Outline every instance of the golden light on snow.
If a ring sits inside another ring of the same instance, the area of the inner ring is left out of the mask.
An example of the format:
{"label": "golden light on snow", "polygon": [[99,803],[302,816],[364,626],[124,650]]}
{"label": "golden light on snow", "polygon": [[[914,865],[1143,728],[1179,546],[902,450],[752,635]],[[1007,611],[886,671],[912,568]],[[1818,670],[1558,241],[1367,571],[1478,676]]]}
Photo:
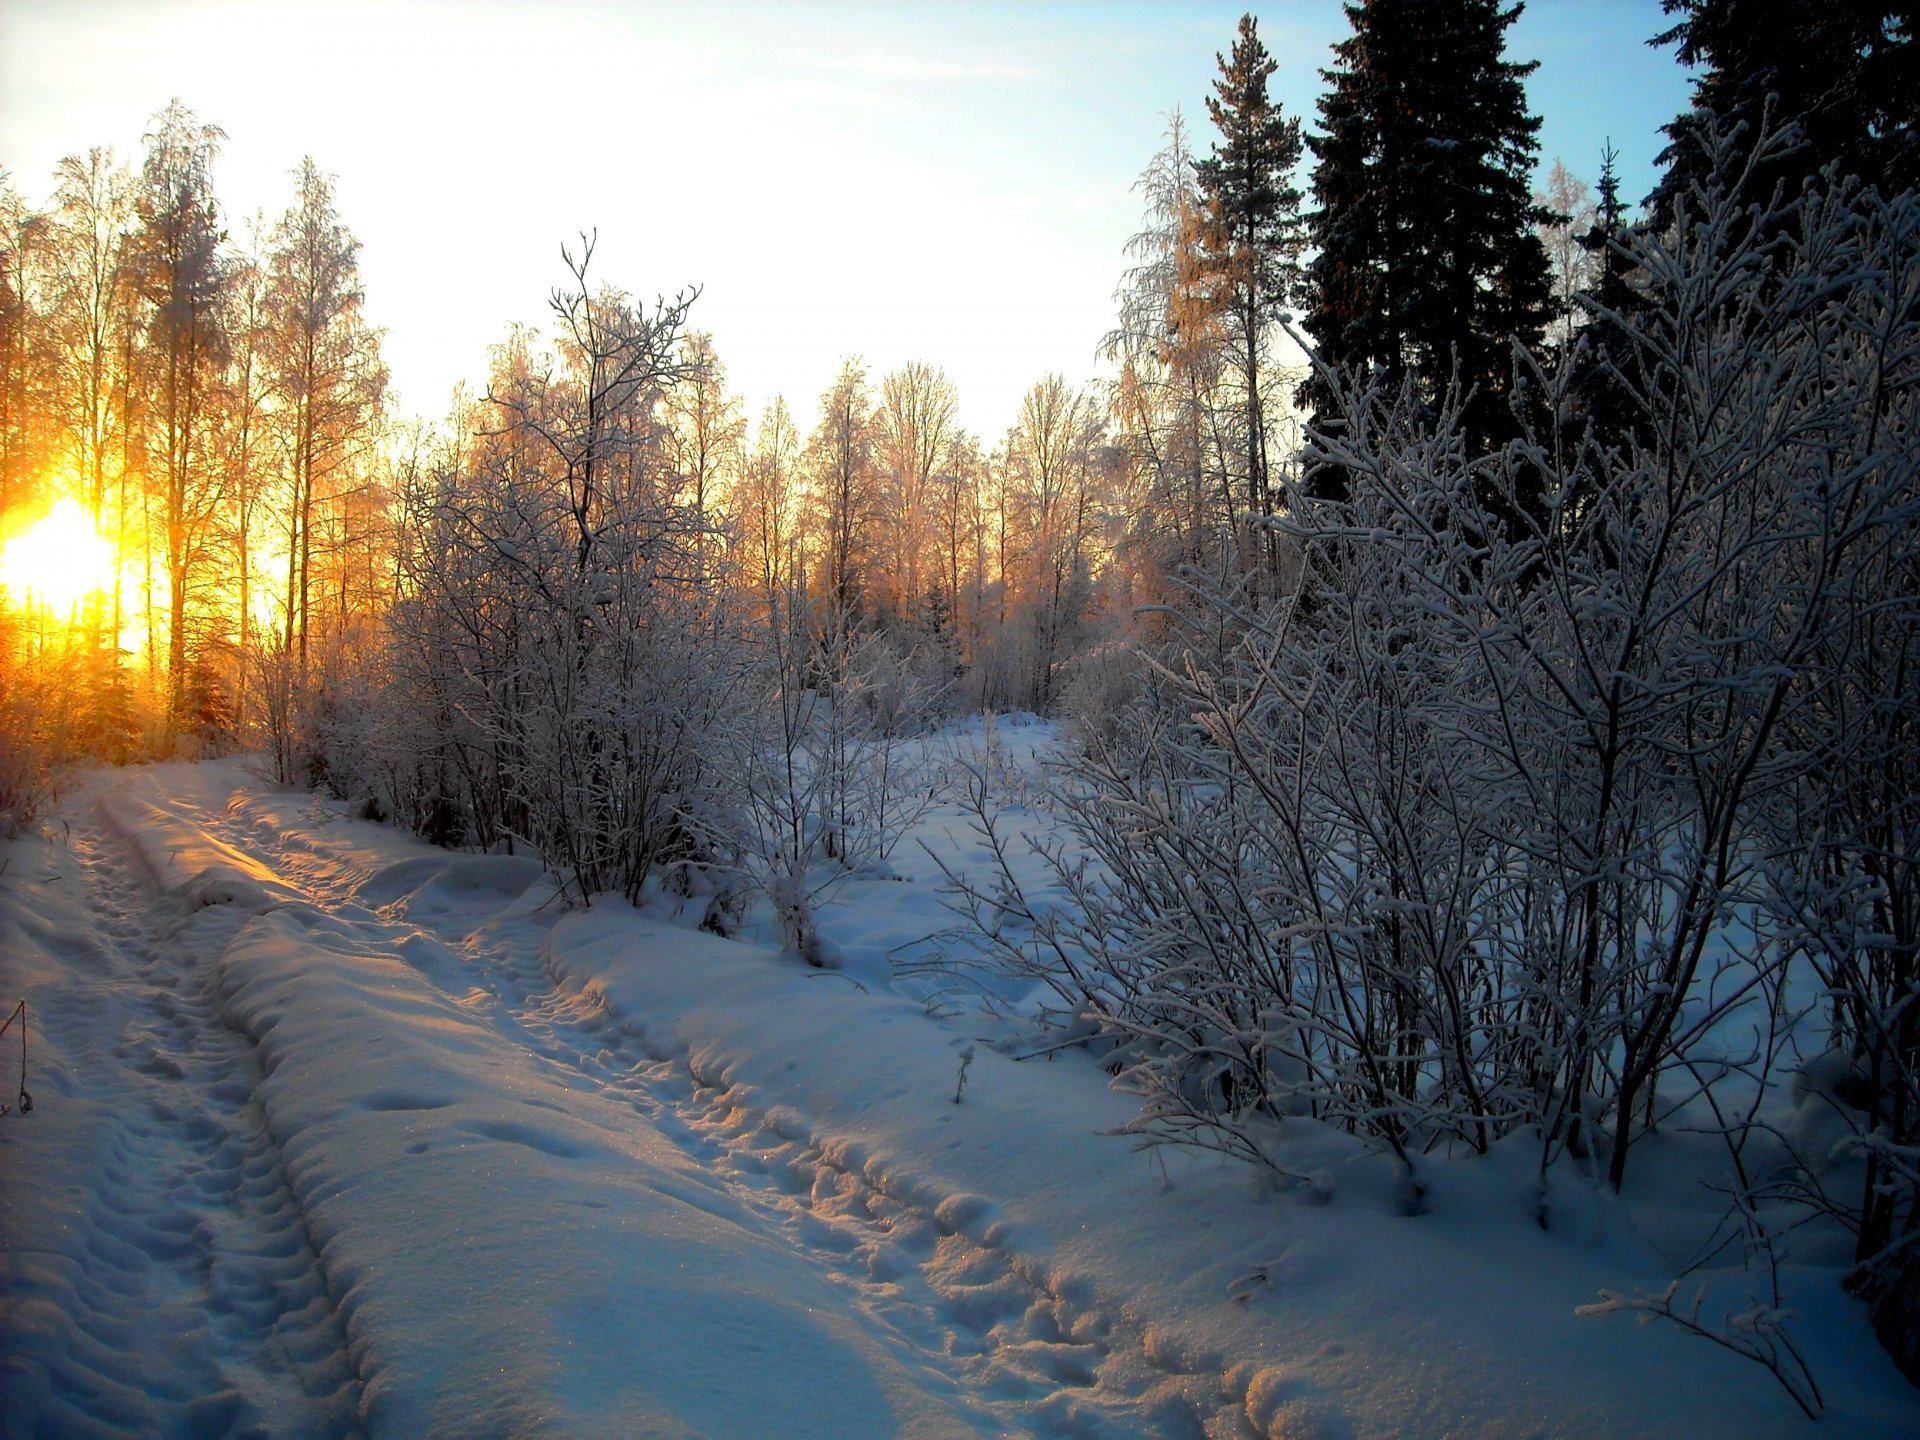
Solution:
{"label": "golden light on snow", "polygon": [[61,618],[71,618],[89,596],[110,591],[114,580],[114,549],[96,530],[80,505],[68,497],[57,502],[45,518],[0,547],[0,585],[12,606],[24,610],[44,609]]}

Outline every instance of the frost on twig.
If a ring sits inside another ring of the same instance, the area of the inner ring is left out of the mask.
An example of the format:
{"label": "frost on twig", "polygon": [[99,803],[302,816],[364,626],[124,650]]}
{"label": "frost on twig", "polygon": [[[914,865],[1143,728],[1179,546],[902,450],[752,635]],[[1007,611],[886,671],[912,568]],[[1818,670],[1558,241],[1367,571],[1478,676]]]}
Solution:
{"label": "frost on twig", "polygon": [[1755,1301],[1715,1324],[1701,1318],[1708,1287],[1700,1286],[1688,1302],[1674,1303],[1681,1282],[1674,1280],[1659,1295],[1642,1292],[1626,1295],[1603,1289],[1599,1301],[1576,1307],[1576,1316],[1591,1317],[1633,1312],[1644,1325],[1660,1318],[1671,1322],[1687,1333],[1709,1341],[1766,1368],[1809,1418],[1818,1418],[1825,1405],[1814,1376],[1785,1326],[1791,1312]]}

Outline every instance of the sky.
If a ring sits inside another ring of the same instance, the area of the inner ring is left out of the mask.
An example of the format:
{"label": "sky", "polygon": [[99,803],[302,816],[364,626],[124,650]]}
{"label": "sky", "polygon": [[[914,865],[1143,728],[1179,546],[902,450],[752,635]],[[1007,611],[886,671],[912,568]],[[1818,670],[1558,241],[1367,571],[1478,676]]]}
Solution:
{"label": "sky", "polygon": [[[457,381],[483,382],[488,350],[514,322],[543,323],[549,291],[566,280],[560,247],[597,232],[593,277],[647,299],[699,285],[691,322],[708,332],[751,415],[783,393],[804,434],[844,356],[860,356],[874,379],[915,358],[945,369],[958,391],[961,421],[991,445],[1007,430],[1026,387],[1049,373],[1090,380],[1141,203],[1132,187],[1180,107],[1200,148],[1212,137],[1203,104],[1244,3],[655,3],[615,0],[533,6],[486,1],[296,4],[265,0],[0,0],[0,163],[29,204],[45,203],[59,157],[102,145],[137,163],[148,119],[175,95],[228,135],[214,177],[233,234],[286,209],[303,155],[334,175],[342,217],[359,239],[369,318],[380,327],[400,411],[441,416]],[[1541,172],[1557,157],[1590,182],[1610,137],[1628,198],[1652,188],[1660,127],[1686,105],[1686,72],[1646,40],[1664,28],[1659,0],[1533,0],[1509,35],[1510,58],[1539,60],[1528,98],[1541,118]],[[1339,0],[1286,0],[1261,12],[1261,36],[1279,64],[1269,93],[1311,128],[1329,46],[1348,32]]]}

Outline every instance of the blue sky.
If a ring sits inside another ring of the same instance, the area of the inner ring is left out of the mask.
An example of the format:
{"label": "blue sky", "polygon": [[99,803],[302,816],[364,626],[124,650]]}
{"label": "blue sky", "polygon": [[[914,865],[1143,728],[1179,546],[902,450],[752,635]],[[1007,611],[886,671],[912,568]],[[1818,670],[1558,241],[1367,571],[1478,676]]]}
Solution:
{"label": "blue sky", "polygon": [[[843,354],[860,354],[877,376],[913,358],[945,367],[959,390],[963,420],[990,444],[1006,430],[1025,387],[1050,371],[1088,379],[1139,204],[1131,189],[1178,105],[1205,144],[1204,97],[1243,4],[566,3],[236,3],[232,0],[7,0],[0,20],[0,161],[29,202],[44,201],[58,156],[102,144],[136,159],[146,119],[176,94],[230,135],[216,178],[236,235],[252,212],[284,209],[303,153],[337,175],[344,217],[363,241],[362,274],[404,407],[437,416],[457,379],[483,377],[486,350],[513,320],[540,321],[563,241],[597,226],[600,276],[643,296],[702,284],[696,312],[753,412],[783,391],[804,431]],[[1658,0],[1534,0],[1511,34],[1510,55],[1540,60],[1528,97],[1543,120],[1542,153],[1592,181],[1609,134],[1620,153],[1625,194],[1637,200],[1652,185],[1659,127],[1686,103],[1684,72],[1644,41],[1664,27]],[[1278,62],[1273,94],[1311,124],[1328,46],[1348,28],[1338,0],[1288,0],[1254,12]]]}

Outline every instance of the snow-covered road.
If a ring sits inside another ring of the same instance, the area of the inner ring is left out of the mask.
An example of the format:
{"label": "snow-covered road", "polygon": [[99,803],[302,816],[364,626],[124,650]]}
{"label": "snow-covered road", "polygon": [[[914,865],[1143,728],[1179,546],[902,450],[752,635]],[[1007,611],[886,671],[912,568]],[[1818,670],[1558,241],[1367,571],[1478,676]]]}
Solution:
{"label": "snow-covered road", "polygon": [[98,806],[81,806],[41,878],[48,904],[11,910],[35,945],[8,944],[15,962],[38,953],[55,968],[34,974],[33,1078],[42,1086],[34,1132],[10,1135],[1,1190],[9,1257],[4,1429],[8,1434],[219,1434],[264,1419],[281,1435],[326,1436],[356,1433],[360,1394],[343,1326],[260,1103],[261,1059],[254,1043],[228,1027],[211,962],[249,918],[233,906],[157,907],[148,878]]}
{"label": "snow-covered road", "polygon": [[[981,1045],[954,1102],[967,1024],[864,971],[821,972],[606,902],[568,912],[526,859],[437,852],[303,796],[271,793],[231,761],[93,774],[44,836],[0,849],[0,998],[32,1006],[34,1114],[0,1120],[0,1434],[19,1435],[1253,1436],[1795,1434],[1802,1423],[1754,1366],[1668,1336],[1571,1316],[1603,1284],[1656,1283],[1665,1263],[1597,1200],[1563,1195],[1567,1234],[1518,1223],[1531,1194],[1524,1156],[1443,1176],[1419,1221],[1399,1217],[1388,1170],[1334,1136],[1323,1158],[1340,1181],[1333,1204],[1278,1197],[1204,1156],[1146,1162],[1109,1134],[1130,1111],[1093,1063],[1017,1063]],[[1843,1299],[1809,1284],[1803,1311],[1837,1427],[1852,1436],[1911,1434],[1920,1409]],[[852,897],[843,942],[926,899],[903,881]]]}
{"label": "snow-covered road", "polygon": [[37,987],[37,1071],[46,1078],[35,1132],[11,1134],[6,1200],[11,1268],[6,1433],[532,1434],[884,1435],[1160,1433],[1135,1396],[1100,1394],[1105,1328],[1036,1286],[967,1230],[978,1209],[901,1204],[674,1061],[655,1057],[608,1012],[600,989],[559,990],[537,940],[560,916],[523,859],[447,856],[375,833],[336,853],[278,822],[285,798],[224,803],[218,793],[239,777],[172,770],[83,800],[38,881],[60,900],[37,928],[37,948],[74,983]]}

